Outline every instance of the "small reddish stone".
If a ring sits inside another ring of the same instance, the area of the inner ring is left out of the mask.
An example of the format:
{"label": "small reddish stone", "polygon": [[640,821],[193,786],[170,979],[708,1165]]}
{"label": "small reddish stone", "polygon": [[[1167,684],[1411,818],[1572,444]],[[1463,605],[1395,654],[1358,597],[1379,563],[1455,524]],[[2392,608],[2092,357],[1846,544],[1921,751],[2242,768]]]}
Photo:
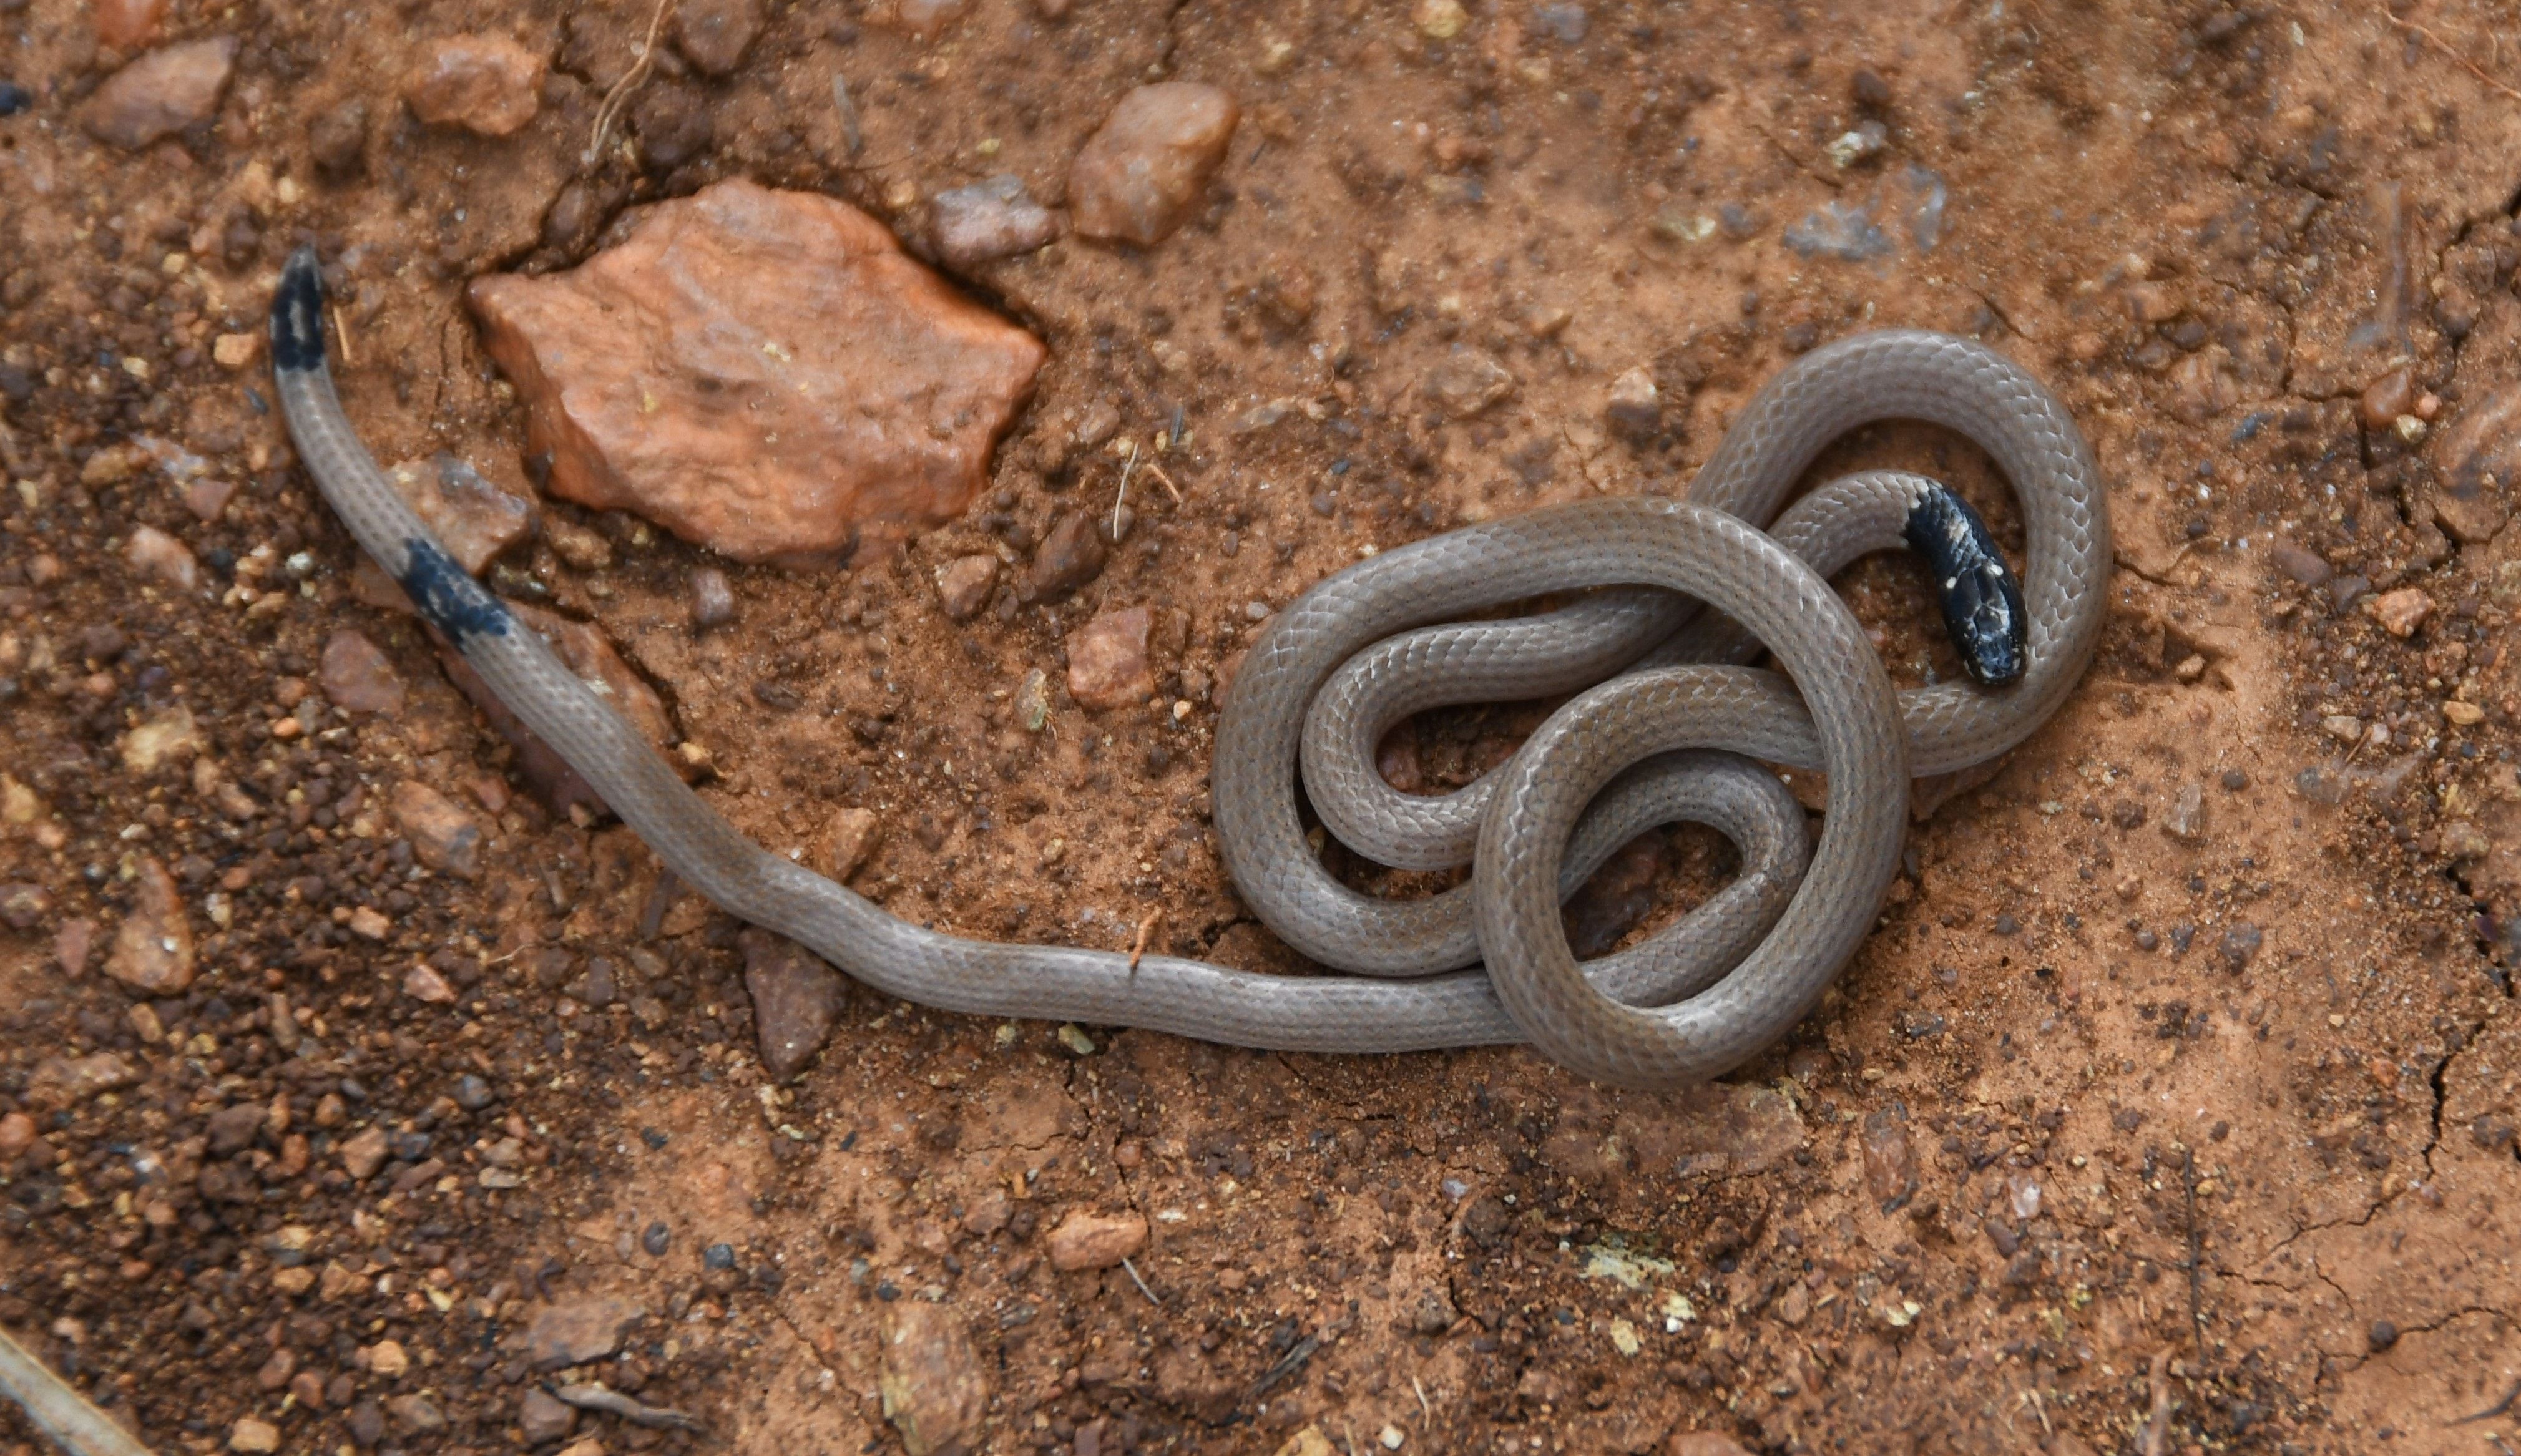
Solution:
{"label": "small reddish stone", "polygon": [[764,27],[761,0],[688,0],[677,7],[673,20],[675,47],[701,70],[712,76],[723,76],[735,70]]}
{"label": "small reddish stone", "polygon": [[893,20],[899,28],[918,39],[932,39],[960,18],[969,7],[969,0],[894,0]]}
{"label": "small reddish stone", "polygon": [[1114,1267],[1144,1250],[1149,1233],[1146,1219],[1139,1214],[1104,1215],[1079,1211],[1069,1214],[1048,1236],[1049,1256],[1055,1269],[1071,1272]]}
{"label": "small reddish stone", "polygon": [[2360,418],[2366,430],[2376,432],[2389,430],[2400,417],[2408,414],[2413,407],[2415,392],[2410,368],[2401,366],[2385,373],[2366,386],[2360,398]]}
{"label": "small reddish stone", "polygon": [[126,544],[125,557],[135,569],[166,586],[188,592],[198,586],[200,578],[198,563],[191,550],[180,540],[152,526],[140,525],[134,529]]}
{"label": "small reddish stone", "polygon": [[1153,246],[1172,234],[1197,208],[1207,184],[1224,160],[1240,114],[1235,99],[1217,87],[1192,82],[1162,82],[1139,87],[1128,94],[1079,152],[1071,169],[1070,198],[1076,229],[1084,236]]}
{"label": "small reddish stone", "polygon": [[823,866],[834,880],[846,884],[865,866],[882,841],[882,821],[876,813],[861,806],[846,806],[835,812],[824,839]]}
{"label": "small reddish stone", "polygon": [[744,955],[746,988],[754,1008],[759,1054],[764,1069],[775,1079],[789,1078],[801,1070],[826,1043],[848,996],[842,977],[811,952],[789,938],[750,930],[738,937]]}
{"label": "small reddish stone", "polygon": [[153,43],[160,35],[168,7],[168,0],[95,0],[93,15],[94,31],[99,44],[113,49],[126,51]]}
{"label": "small reddish stone", "polygon": [[84,975],[93,949],[97,929],[95,922],[84,918],[72,918],[63,922],[55,933],[54,952],[56,963],[66,977],[75,978]]}
{"label": "small reddish stone", "polygon": [[455,124],[484,136],[503,137],[520,130],[538,114],[547,61],[507,36],[495,34],[456,35],[437,42],[406,82],[405,97],[416,116],[427,124]]}
{"label": "small reddish stone", "polygon": [[1155,690],[1147,649],[1153,617],[1146,607],[1138,607],[1100,614],[1069,637],[1069,693],[1080,705],[1094,709],[1116,708],[1146,700]]}
{"label": "small reddish stone", "polygon": [[118,929],[106,968],[109,975],[135,990],[155,998],[180,994],[191,984],[195,975],[195,947],[190,924],[176,883],[154,856],[138,860],[133,906]]}
{"label": "small reddish stone", "polygon": [[396,822],[413,846],[414,855],[429,869],[470,880],[479,877],[482,831],[474,818],[442,794],[418,781],[406,780],[395,787],[390,803]]}
{"label": "small reddish stone", "polygon": [[326,697],[336,705],[348,711],[392,714],[401,712],[406,697],[403,683],[383,652],[355,629],[338,628],[325,643],[318,674]]}
{"label": "small reddish stone", "polygon": [[2406,587],[2370,598],[2364,604],[2369,614],[2391,634],[2403,638],[2412,635],[2434,609],[2434,602],[2428,594],[2419,588]]}
{"label": "small reddish stone", "polygon": [[981,1360],[958,1310],[951,1305],[910,1298],[894,1305],[881,1338],[883,1365],[879,1378],[880,1403],[885,1417],[900,1432],[904,1448],[914,1456],[968,1456],[979,1448],[990,1396],[989,1369]]}
{"label": "small reddish stone", "polygon": [[232,71],[238,42],[233,36],[215,36],[165,47],[131,62],[100,86],[82,111],[81,123],[96,138],[126,150],[137,150],[214,116]]}
{"label": "small reddish stone", "polygon": [[963,621],[976,614],[986,602],[997,575],[1000,564],[995,556],[983,553],[960,558],[938,569],[936,572],[940,608],[950,620]]}

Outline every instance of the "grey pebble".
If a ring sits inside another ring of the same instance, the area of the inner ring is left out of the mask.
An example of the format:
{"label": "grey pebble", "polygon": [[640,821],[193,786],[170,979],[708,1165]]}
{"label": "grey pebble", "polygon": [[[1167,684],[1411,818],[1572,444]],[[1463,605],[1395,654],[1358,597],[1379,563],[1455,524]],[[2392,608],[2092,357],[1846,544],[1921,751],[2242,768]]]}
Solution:
{"label": "grey pebble", "polygon": [[939,255],[952,268],[965,269],[1038,250],[1056,236],[1056,224],[1051,214],[1029,195],[1022,177],[1003,173],[972,185],[940,193],[933,200],[934,239]]}
{"label": "grey pebble", "polygon": [[2202,786],[2192,782],[2182,786],[2163,823],[2164,831],[2174,838],[2185,842],[2192,842],[2200,838],[2204,831],[2205,815]]}
{"label": "grey pebble", "polygon": [[735,619],[735,603],[730,584],[724,572],[714,568],[699,568],[690,574],[692,623],[696,631],[704,632],[730,624]]}
{"label": "grey pebble", "polygon": [[1582,42],[1589,29],[1589,19],[1584,7],[1570,3],[1552,3],[1536,6],[1533,13],[1535,28],[1564,44],[1573,45]]}

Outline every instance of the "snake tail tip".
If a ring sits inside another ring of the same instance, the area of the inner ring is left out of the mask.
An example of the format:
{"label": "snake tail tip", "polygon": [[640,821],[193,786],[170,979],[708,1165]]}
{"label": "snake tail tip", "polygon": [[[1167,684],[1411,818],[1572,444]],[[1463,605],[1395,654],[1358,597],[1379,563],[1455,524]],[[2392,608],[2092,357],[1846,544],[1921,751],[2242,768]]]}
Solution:
{"label": "snake tail tip", "polygon": [[273,366],[279,372],[311,372],[325,365],[322,279],[317,257],[312,248],[299,248],[284,268],[272,304],[270,341]]}

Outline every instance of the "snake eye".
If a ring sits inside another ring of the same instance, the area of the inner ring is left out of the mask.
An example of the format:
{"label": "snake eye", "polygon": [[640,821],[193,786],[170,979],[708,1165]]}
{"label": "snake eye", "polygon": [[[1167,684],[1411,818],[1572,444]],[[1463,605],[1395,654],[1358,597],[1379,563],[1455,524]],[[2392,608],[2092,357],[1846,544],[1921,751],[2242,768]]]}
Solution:
{"label": "snake eye", "polygon": [[1939,585],[1940,606],[1949,635],[1966,673],[1981,686],[2001,687],[2017,681],[2028,668],[2027,614],[2015,575],[2006,569],[1983,518],[1961,498],[1940,483],[1928,482],[1911,507],[1902,532],[1911,549],[1923,557]]}

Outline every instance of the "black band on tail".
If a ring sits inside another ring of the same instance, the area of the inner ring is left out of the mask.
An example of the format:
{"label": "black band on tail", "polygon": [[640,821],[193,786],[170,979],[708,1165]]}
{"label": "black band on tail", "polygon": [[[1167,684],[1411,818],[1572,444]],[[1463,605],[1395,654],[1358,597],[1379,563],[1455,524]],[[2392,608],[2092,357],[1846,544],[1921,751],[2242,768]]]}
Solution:
{"label": "black band on tail", "polygon": [[2017,681],[2027,669],[2027,612],[2016,576],[2005,565],[1982,517],[1965,501],[1940,483],[1929,483],[1911,508],[1902,528],[1906,543],[1922,558],[1931,572],[1949,636],[1969,676],[1982,686],[2002,687]]}
{"label": "black band on tail", "polygon": [[506,636],[511,618],[507,609],[433,541],[416,535],[404,543],[410,561],[398,580],[421,614],[461,650],[472,636]]}
{"label": "black band on tail", "polygon": [[273,299],[270,324],[270,346],[274,370],[304,372],[320,369],[325,365],[324,299],[319,264],[313,248],[300,248],[293,254],[284,269]]}

